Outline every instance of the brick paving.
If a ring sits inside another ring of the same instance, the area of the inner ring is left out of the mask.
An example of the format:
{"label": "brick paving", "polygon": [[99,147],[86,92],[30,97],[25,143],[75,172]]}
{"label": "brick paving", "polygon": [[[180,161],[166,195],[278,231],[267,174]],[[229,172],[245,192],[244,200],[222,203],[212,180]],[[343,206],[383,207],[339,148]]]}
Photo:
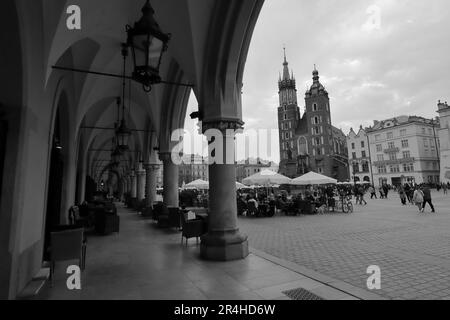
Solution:
{"label": "brick paving", "polygon": [[368,276],[366,272],[368,266],[376,265],[381,268],[382,288],[374,293],[390,299],[443,299],[450,300],[450,196],[445,196],[434,192],[434,203],[437,209],[437,214],[426,213],[420,214],[415,206],[401,206],[397,194],[391,194],[390,200],[368,200],[368,206],[355,206],[355,214],[334,214],[292,217],[278,216],[271,218],[240,218],[240,229],[249,236],[250,246],[274,256],[294,263],[365,290]]}

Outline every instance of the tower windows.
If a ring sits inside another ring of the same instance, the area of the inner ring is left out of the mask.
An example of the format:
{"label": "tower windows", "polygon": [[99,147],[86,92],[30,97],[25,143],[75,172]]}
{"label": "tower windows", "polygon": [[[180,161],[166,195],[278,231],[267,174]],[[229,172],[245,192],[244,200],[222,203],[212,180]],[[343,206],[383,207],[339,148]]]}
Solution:
{"label": "tower windows", "polygon": [[313,130],[313,134],[317,135],[320,134],[320,130],[319,127],[314,127]]}
{"label": "tower windows", "polygon": [[284,114],[284,120],[287,120],[287,114]]}
{"label": "tower windows", "polygon": [[320,123],[320,121],[319,117],[315,116],[317,117],[314,117],[314,124],[316,124],[316,125]]}
{"label": "tower windows", "polygon": [[316,112],[318,111],[318,107],[317,103],[313,103],[313,111]]}

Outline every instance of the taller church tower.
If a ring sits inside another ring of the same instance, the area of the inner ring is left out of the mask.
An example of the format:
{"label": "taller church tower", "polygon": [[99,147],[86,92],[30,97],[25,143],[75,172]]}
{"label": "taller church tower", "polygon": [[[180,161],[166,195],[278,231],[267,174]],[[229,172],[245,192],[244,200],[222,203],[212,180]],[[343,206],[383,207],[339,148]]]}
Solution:
{"label": "taller church tower", "polygon": [[280,161],[295,161],[298,154],[296,131],[297,125],[300,118],[300,110],[297,103],[297,97],[296,82],[293,73],[289,71],[288,63],[286,57],[286,52],[284,52],[283,73],[279,78],[278,84],[279,90],[278,127],[279,125],[280,156]]}

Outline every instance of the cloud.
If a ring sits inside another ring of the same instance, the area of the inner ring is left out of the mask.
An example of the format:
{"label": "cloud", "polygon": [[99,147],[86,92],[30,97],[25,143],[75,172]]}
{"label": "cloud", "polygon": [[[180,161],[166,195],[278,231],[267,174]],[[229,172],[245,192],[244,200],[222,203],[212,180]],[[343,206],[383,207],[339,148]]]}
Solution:
{"label": "cloud", "polygon": [[[304,107],[304,94],[306,87],[311,85],[313,68],[315,63],[320,73],[320,80],[330,94],[333,125],[346,129],[371,124],[373,120],[380,120],[404,114],[419,115],[430,118],[435,117],[437,100],[450,100],[450,79],[447,74],[450,69],[450,43],[449,39],[450,23],[450,0],[419,1],[415,0],[341,0],[337,1],[321,0],[310,1],[286,0],[266,0],[254,32],[244,74],[243,117],[247,129],[278,128],[278,78],[283,63],[283,45],[286,45],[288,64],[294,72],[297,81],[298,105]],[[374,19],[368,9],[374,5],[380,8],[380,28],[369,29],[362,27]]]}

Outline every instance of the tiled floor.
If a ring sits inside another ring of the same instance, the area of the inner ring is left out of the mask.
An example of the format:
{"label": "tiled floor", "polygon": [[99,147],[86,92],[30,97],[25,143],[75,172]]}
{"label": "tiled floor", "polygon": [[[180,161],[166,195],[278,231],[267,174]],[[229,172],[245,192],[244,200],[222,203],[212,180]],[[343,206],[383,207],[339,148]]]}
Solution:
{"label": "tiled floor", "polygon": [[66,284],[66,267],[63,263],[57,266],[53,289],[48,286],[39,295],[38,299],[140,299],[163,300],[237,300],[288,299],[282,292],[290,289],[303,288],[313,291],[325,299],[357,299],[352,296],[260,257],[252,254],[245,260],[230,262],[208,262],[199,259],[199,247],[193,239],[187,247],[182,245],[180,232],[158,229],[151,220],[144,220],[135,213],[120,207],[121,223],[121,233],[104,237],[89,237],[86,269],[82,275],[82,290],[68,291]]}

